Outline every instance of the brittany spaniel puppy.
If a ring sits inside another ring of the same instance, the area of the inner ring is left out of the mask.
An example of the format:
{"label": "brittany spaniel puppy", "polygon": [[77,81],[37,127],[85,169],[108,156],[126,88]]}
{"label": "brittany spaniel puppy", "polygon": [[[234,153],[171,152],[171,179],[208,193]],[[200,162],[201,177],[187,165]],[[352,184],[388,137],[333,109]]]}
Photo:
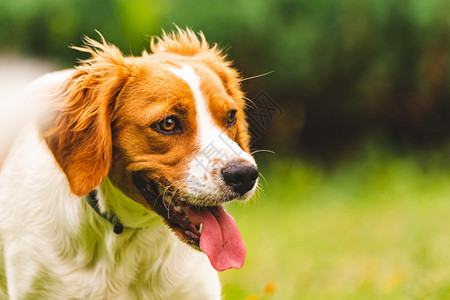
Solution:
{"label": "brittany spaniel puppy", "polygon": [[24,125],[8,152],[0,172],[0,294],[7,294],[13,299],[221,299],[221,290],[217,271],[243,267],[246,249],[235,221],[225,210],[221,204],[235,199],[246,200],[255,192],[259,172],[249,150],[249,138],[244,110],[245,103],[239,76],[216,46],[209,47],[202,33],[198,35],[189,30],[179,30],[151,42],[151,53],[144,52],[140,57],[126,57],[114,46],[87,38],[85,47],[74,47],[92,56],[75,69],[48,74],[34,82],[25,93],[27,100],[40,99],[47,113]]}

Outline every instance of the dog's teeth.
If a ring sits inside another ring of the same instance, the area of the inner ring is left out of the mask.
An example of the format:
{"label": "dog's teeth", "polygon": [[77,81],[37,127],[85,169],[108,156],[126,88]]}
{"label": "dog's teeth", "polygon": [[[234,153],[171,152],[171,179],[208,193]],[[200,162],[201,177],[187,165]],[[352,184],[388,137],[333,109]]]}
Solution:
{"label": "dog's teeth", "polygon": [[203,225],[203,223],[200,223],[198,231],[201,233],[202,233]]}
{"label": "dog's teeth", "polygon": [[175,204],[174,209],[176,212],[182,212],[182,210],[180,206],[176,205]]}

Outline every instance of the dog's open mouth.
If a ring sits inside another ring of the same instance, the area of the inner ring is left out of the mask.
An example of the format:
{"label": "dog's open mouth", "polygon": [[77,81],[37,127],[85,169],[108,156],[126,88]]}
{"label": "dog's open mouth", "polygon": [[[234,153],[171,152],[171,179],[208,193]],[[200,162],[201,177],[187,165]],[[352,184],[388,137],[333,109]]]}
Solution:
{"label": "dog's open mouth", "polygon": [[181,196],[163,190],[153,181],[147,181],[138,175],[134,175],[133,180],[136,186],[144,197],[153,210],[161,216],[169,227],[185,242],[206,253],[212,265],[216,270],[221,271],[232,268],[241,268],[244,262],[246,249],[238,228],[232,216],[228,214],[221,205],[208,207],[193,206],[183,201]]}

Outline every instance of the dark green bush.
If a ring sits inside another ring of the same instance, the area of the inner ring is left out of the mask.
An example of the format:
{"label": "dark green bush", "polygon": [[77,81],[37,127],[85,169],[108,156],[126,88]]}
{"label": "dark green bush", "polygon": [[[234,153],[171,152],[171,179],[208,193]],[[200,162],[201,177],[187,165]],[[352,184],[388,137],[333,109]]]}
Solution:
{"label": "dark green bush", "polygon": [[148,45],[150,36],[160,34],[160,27],[170,31],[176,25],[204,31],[209,40],[215,41],[224,47],[230,47],[228,51],[246,77],[274,70],[273,74],[246,82],[245,86],[251,98],[263,90],[284,109],[284,116],[273,118],[271,129],[259,145],[270,143],[269,147],[287,150],[304,149],[323,155],[333,156],[337,151],[349,149],[362,137],[375,133],[387,134],[400,143],[417,146],[439,145],[450,139],[450,107],[449,88],[450,28],[448,18],[450,1],[436,0],[383,1],[375,0],[243,0],[218,1],[194,0],[190,1],[114,0],[93,1],[89,0],[8,0],[0,2],[0,49],[24,51],[31,54],[58,58],[66,65],[72,65],[79,54],[67,48],[70,44],[79,45],[81,35],[96,36],[94,29],[98,29],[111,42],[119,45],[123,52],[138,54]]}

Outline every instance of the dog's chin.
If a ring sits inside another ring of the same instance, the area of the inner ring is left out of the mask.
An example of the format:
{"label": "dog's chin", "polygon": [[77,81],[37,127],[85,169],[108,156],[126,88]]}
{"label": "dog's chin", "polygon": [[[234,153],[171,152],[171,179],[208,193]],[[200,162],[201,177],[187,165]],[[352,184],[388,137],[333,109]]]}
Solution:
{"label": "dog's chin", "polygon": [[168,185],[158,184],[155,180],[147,179],[138,173],[133,175],[133,182],[148,204],[157,214],[161,216],[166,224],[176,235],[179,239],[196,249],[200,251],[200,238],[202,231],[202,224],[195,220],[191,220],[189,217],[194,211],[198,213],[207,210],[214,214],[217,209],[221,208],[220,203],[231,201],[237,197],[227,196],[217,203],[217,199],[215,199],[217,204],[211,205],[194,205],[188,202],[186,196],[177,191],[173,191],[167,188]]}

